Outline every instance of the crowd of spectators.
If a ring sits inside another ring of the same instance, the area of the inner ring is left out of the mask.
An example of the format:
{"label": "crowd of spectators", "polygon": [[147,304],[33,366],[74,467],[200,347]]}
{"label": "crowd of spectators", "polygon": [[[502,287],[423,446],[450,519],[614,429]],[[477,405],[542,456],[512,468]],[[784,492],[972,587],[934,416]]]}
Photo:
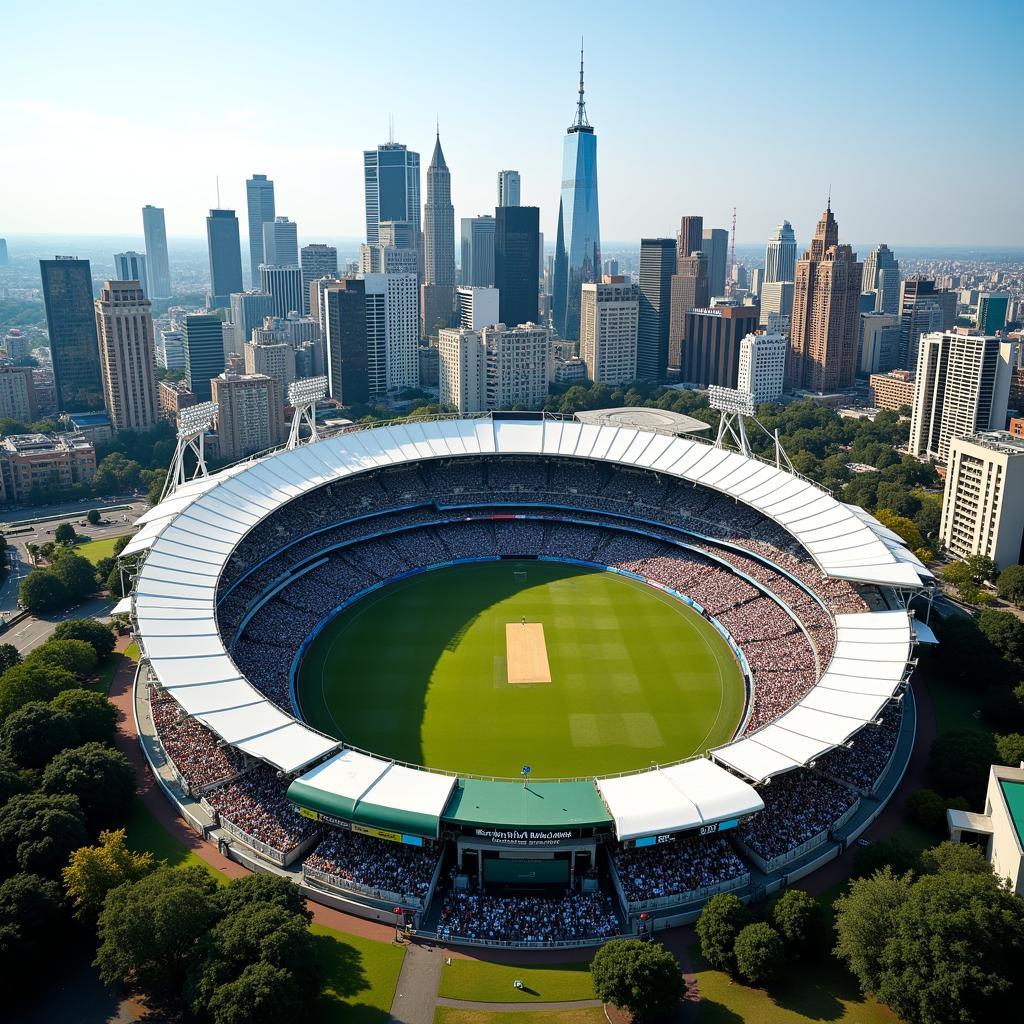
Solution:
{"label": "crowd of spectators", "polygon": [[174,699],[151,688],[150,708],[155,728],[167,756],[193,795],[199,794],[206,788],[235,775],[242,769],[243,756],[232,747],[219,744],[217,737],[197,720],[186,715]]}
{"label": "crowd of spectators", "polygon": [[303,860],[305,866],[327,874],[343,887],[348,883],[376,891],[384,891],[404,896],[414,896],[422,900],[428,893],[438,858],[437,852],[426,848],[390,842],[339,829],[330,829],[323,841]]}
{"label": "crowd of spectators", "polygon": [[313,821],[299,814],[295,806],[288,801],[285,794],[285,785],[270,766],[260,765],[240,777],[207,792],[203,797],[217,813],[222,821],[227,821],[249,836],[282,853],[288,853],[311,835],[318,828]]}
{"label": "crowd of spectators", "polygon": [[835,748],[818,759],[816,767],[820,771],[854,786],[864,793],[873,793],[878,782],[891,757],[898,738],[902,706],[901,702],[890,702],[880,717],[881,725],[867,725],[854,736],[849,745]]}
{"label": "crowd of spectators", "polygon": [[809,769],[798,769],[775,777],[767,784],[760,787],[759,792],[765,804],[763,811],[745,820],[739,827],[739,837],[746,846],[765,860],[770,862],[829,830],[840,817],[853,806],[858,798],[849,788]]}
{"label": "crowd of spectators", "polygon": [[601,893],[571,893],[555,898],[523,896],[501,896],[451,889],[446,892],[437,927],[439,939],[464,938],[484,941],[548,943],[586,938],[609,938],[619,933],[619,922],[610,898]]}
{"label": "crowd of spectators", "polygon": [[621,848],[612,855],[626,902],[633,903],[682,894],[696,890],[719,885],[748,874],[748,869],[723,836],[701,837],[697,836],[645,848]]}

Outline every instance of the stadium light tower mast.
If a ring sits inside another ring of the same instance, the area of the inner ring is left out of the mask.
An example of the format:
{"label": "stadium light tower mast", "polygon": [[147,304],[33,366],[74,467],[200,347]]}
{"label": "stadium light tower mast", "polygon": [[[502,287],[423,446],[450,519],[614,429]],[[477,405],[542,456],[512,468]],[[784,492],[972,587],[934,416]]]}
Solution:
{"label": "stadium light tower mast", "polygon": [[326,396],[328,382],[325,376],[298,379],[288,385],[288,395],[289,403],[294,409],[287,446],[290,451],[303,443],[301,436],[303,421],[307,425],[309,433],[305,443],[315,443],[319,438],[315,415],[316,403]]}
{"label": "stadium light tower mast", "polygon": [[[205,462],[204,439],[205,434],[210,428],[218,409],[217,403],[205,402],[181,410],[178,415],[177,423],[178,427],[176,449],[165,483],[161,501],[171,496],[180,487],[191,480],[208,476],[208,470]],[[186,454],[191,451],[196,459],[196,466],[191,476],[187,475],[185,467]]]}
{"label": "stadium light tower mast", "polygon": [[753,397],[747,392],[732,388],[713,385],[708,390],[710,407],[722,412],[714,447],[725,448],[727,439],[746,457],[753,457],[746,428],[745,418],[749,417],[756,426],[774,441],[776,467],[781,469],[784,465],[790,472],[796,473],[781,443],[777,428],[773,434],[756,418]]}

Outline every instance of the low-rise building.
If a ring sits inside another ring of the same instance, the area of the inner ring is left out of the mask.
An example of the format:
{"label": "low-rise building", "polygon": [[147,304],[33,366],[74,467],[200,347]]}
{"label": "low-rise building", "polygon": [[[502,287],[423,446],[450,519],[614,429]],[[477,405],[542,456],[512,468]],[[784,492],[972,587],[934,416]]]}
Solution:
{"label": "low-rise building", "polygon": [[190,391],[184,381],[158,381],[157,393],[160,419],[175,420],[182,409],[194,406],[197,402],[195,395]]}
{"label": "low-rise building", "polygon": [[34,491],[91,483],[97,466],[95,447],[77,432],[56,435],[32,434],[11,435],[0,441],[0,473],[3,485],[2,500],[12,504],[29,500]]}
{"label": "low-rise building", "polygon": [[907,370],[895,369],[885,373],[877,373],[869,375],[869,393],[871,405],[881,409],[896,411],[904,407],[913,408],[915,387],[913,375]]}
{"label": "low-rise building", "polygon": [[33,368],[29,366],[16,366],[8,363],[0,364],[0,418],[15,420],[22,423],[31,424],[39,418],[33,379]]}

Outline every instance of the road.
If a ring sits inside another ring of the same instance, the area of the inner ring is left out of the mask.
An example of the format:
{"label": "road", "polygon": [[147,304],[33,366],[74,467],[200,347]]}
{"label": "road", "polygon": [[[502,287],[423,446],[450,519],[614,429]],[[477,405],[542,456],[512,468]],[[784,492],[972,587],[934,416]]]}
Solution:
{"label": "road", "polygon": [[[28,508],[6,513],[6,521],[0,524],[7,537],[9,562],[11,570],[0,585],[0,614],[8,615],[18,609],[18,591],[21,580],[33,567],[26,548],[29,543],[40,545],[53,539],[53,533],[59,523],[70,521],[78,534],[89,539],[100,539],[130,532],[136,520],[150,507],[147,500],[129,495],[122,499],[99,502],[93,500],[83,503],[70,503],[42,508]],[[123,504],[129,506],[103,515],[107,517],[94,527],[85,523],[85,513],[91,508],[109,504]],[[39,518],[48,516],[45,521],[33,524],[23,532],[11,533],[11,529],[22,530],[10,524],[24,518]]]}
{"label": "road", "polygon": [[40,618],[28,617],[0,634],[0,643],[9,643],[14,645],[22,656],[46,641],[59,623],[71,618],[105,618],[109,616],[115,602],[109,598],[92,598],[75,607],[55,615]]}

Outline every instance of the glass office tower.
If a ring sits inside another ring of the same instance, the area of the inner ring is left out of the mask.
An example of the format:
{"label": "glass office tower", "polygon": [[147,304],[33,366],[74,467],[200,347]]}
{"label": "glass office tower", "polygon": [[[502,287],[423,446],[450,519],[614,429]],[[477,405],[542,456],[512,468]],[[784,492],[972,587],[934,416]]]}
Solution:
{"label": "glass office tower", "polygon": [[600,281],[601,265],[597,175],[597,139],[593,128],[588,122],[584,103],[583,62],[581,50],[580,78],[576,120],[568,129],[564,142],[562,182],[556,240],[552,311],[555,331],[564,339],[575,340],[579,337],[580,308],[582,284]]}

